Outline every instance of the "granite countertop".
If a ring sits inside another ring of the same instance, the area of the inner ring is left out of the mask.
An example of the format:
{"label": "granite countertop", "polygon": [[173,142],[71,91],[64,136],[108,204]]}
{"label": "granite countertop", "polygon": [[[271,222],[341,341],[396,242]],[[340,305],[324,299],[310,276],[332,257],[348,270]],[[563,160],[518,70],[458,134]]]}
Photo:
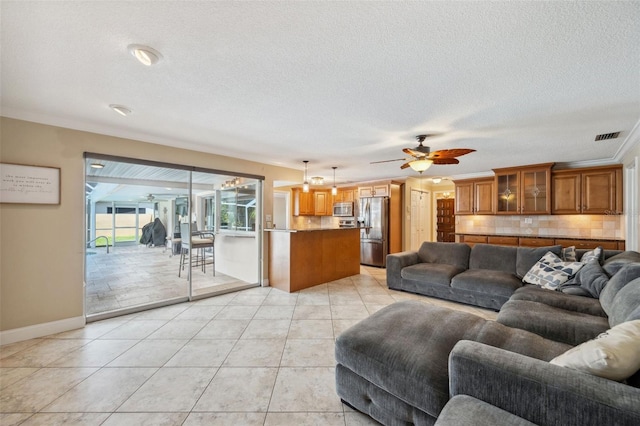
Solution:
{"label": "granite countertop", "polygon": [[291,233],[298,232],[313,232],[317,231],[340,230],[347,230],[358,229],[354,227],[349,228],[331,227],[329,228],[319,228],[297,229],[265,229],[265,231],[272,232],[287,232]]}
{"label": "granite countertop", "polygon": [[588,240],[611,241],[625,241],[625,238],[599,237],[601,238],[593,237],[577,237],[573,236],[551,235],[538,235],[516,234],[483,233],[463,232],[456,232],[455,235],[470,235],[485,236],[508,237],[528,238],[547,239],[560,239],[583,240]]}

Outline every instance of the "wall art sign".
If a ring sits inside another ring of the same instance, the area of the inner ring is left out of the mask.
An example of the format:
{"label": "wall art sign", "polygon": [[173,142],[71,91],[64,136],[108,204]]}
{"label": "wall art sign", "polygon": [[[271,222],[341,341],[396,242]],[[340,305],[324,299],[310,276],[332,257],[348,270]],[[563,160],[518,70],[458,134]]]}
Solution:
{"label": "wall art sign", "polygon": [[60,168],[22,165],[5,163],[0,163],[0,203],[50,204],[60,204]]}

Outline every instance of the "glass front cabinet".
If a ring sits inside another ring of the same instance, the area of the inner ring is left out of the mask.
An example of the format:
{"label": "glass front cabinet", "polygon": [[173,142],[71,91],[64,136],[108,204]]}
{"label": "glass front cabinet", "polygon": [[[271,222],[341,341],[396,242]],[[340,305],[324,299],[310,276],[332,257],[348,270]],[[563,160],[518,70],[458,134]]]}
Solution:
{"label": "glass front cabinet", "polygon": [[500,169],[494,169],[497,200],[496,214],[525,215],[551,214],[551,168],[554,163],[547,163],[529,166]]}

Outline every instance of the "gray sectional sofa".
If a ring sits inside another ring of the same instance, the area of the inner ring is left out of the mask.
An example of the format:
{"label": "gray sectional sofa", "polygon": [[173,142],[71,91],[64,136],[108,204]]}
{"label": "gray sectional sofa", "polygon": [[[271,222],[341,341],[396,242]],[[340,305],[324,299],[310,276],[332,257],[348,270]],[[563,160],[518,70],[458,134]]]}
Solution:
{"label": "gray sectional sofa", "polygon": [[[440,426],[469,424],[516,425],[640,425],[640,372],[622,383],[552,364],[550,360],[615,325],[640,319],[640,253],[626,252],[613,257],[616,252],[609,252],[611,277],[598,299],[594,299],[526,286],[509,284],[508,272],[517,277],[518,253],[491,247],[481,247],[477,254],[492,252],[496,255],[510,253],[508,262],[488,259],[471,259],[474,250],[452,243],[449,248],[437,250],[436,254],[403,253],[386,264],[397,270],[421,263],[435,264],[433,276],[419,280],[409,273],[389,285],[424,294],[435,287],[439,297],[466,302],[480,301],[493,307],[490,289],[512,289],[508,297],[502,294],[494,300],[504,306],[496,322],[472,314],[416,301],[399,302],[384,308],[342,333],[336,340],[336,391],[344,402],[386,425],[433,425],[437,420]],[[500,278],[501,286],[483,286],[483,291],[454,285],[457,276],[469,270],[482,270],[489,265],[488,273],[472,272],[483,283],[485,277]],[[428,282],[429,286],[418,292],[418,282]],[[465,270],[464,250],[469,254],[469,264]],[[445,263],[455,252],[457,260]],[[526,268],[522,254],[520,266]]]}

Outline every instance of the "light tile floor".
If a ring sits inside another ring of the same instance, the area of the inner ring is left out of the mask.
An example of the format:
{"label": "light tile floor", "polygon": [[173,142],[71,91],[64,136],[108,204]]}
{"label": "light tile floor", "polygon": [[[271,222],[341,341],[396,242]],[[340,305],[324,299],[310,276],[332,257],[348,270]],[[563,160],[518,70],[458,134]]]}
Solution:
{"label": "light tile floor", "polygon": [[293,294],[270,288],[255,288],[189,303],[185,303],[92,323],[81,329],[0,347],[0,425],[11,425],[262,425],[370,425],[378,423],[344,405],[336,395],[334,377],[334,340],[342,331],[381,308],[398,300],[413,299],[474,313],[488,319],[496,319],[496,312],[450,302],[389,290],[386,286],[384,269],[362,267],[359,275],[321,285]]}

